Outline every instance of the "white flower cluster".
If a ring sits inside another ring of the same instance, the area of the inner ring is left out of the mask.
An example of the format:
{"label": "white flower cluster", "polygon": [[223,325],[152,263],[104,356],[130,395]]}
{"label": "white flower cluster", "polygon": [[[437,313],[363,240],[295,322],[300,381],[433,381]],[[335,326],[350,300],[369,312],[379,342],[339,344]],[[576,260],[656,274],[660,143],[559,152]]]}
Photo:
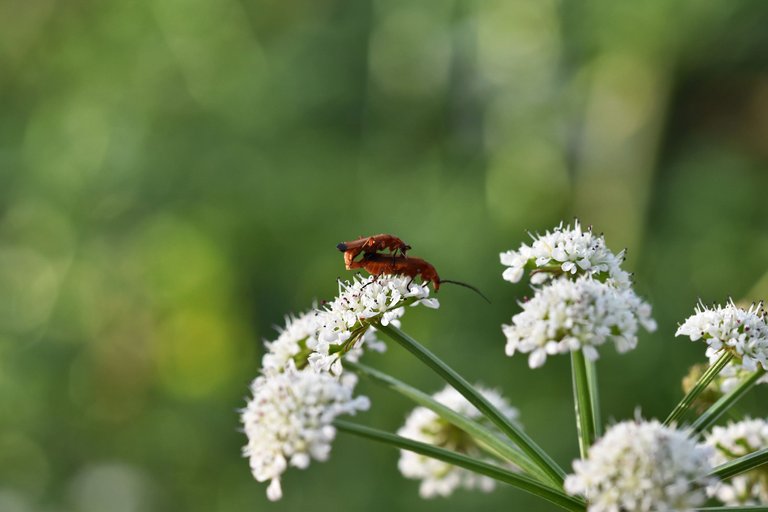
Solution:
{"label": "white flower cluster", "polygon": [[309,347],[314,351],[309,357],[309,364],[318,370],[331,372],[338,375],[342,372],[341,355],[346,355],[347,351],[359,345],[359,340],[368,330],[372,323],[399,325],[399,319],[403,314],[405,305],[422,305],[432,308],[440,307],[437,298],[429,298],[429,286],[416,283],[408,276],[383,275],[374,277],[362,278],[356,275],[351,282],[340,282],[339,296],[318,314],[318,334]]}
{"label": "white flower cluster", "polygon": [[[426,456],[402,450],[398,466],[404,477],[421,480],[419,491],[421,497],[426,498],[450,495],[456,488],[475,489],[489,492],[495,488],[495,480]],[[481,458],[480,449],[471,437],[427,408],[417,407],[409,415],[404,425],[398,432],[400,436]],[[435,400],[457,412],[472,419],[480,419],[483,415],[459,393],[451,387],[447,387],[432,396]],[[478,391],[507,417],[514,420],[518,417],[518,411],[513,407],[497,391],[477,386]]]}
{"label": "white flower cluster", "polygon": [[571,275],[584,274],[596,277],[605,277],[610,284],[622,288],[631,286],[630,274],[620,268],[624,258],[624,250],[616,255],[606,247],[604,237],[593,235],[591,228],[584,230],[576,220],[573,228],[562,223],[551,232],[547,231],[544,235],[530,236],[534,239],[531,245],[522,244],[517,251],[508,251],[500,254],[501,264],[510,267],[503,272],[503,279],[512,282],[518,282],[523,276],[525,269],[532,269],[531,283],[541,284],[555,275],[562,273]]}
{"label": "white flower cluster", "polygon": [[603,236],[595,236],[590,229],[584,230],[576,221],[573,227],[560,225],[551,232],[535,237],[531,246],[523,244],[518,251],[509,251],[501,254],[501,262],[509,267],[502,273],[505,280],[518,282],[526,269],[531,269],[531,280],[535,293],[532,299],[520,304],[522,311],[512,317],[512,323],[501,327],[507,339],[506,352],[510,357],[517,352],[530,353],[528,362],[531,369],[544,365],[548,355],[561,354],[579,350],[590,360],[598,359],[597,347],[611,340],[622,354],[636,347],[638,326],[653,332],[657,326],[651,315],[651,307],[637,296],[632,289],[630,275],[620,267],[624,257],[623,251],[617,255],[607,249]]}
{"label": "white flower cluster", "polygon": [[282,498],[280,478],[288,466],[306,468],[312,459],[323,461],[328,458],[335,432],[332,422],[337,416],[367,409],[370,405],[367,397],[351,397],[356,380],[354,375],[345,375],[340,379],[325,373],[297,369],[290,360],[281,372],[269,370],[255,379],[251,385],[252,398],[241,412],[241,419],[249,442],[243,449],[244,456],[249,457],[253,477],[260,482],[271,480],[266,494],[273,501]]}
{"label": "white flower cluster", "polygon": [[242,451],[249,458],[253,476],[260,482],[270,480],[266,495],[273,501],[283,496],[279,478],[289,465],[305,469],[313,459],[322,461],[328,458],[335,433],[332,423],[337,416],[367,409],[369,405],[368,397],[352,397],[357,378],[351,374],[342,374],[341,357],[354,361],[362,355],[363,348],[383,351],[386,347],[376,336],[374,323],[397,325],[406,305],[422,304],[431,307],[438,307],[437,299],[429,298],[428,286],[409,282],[411,278],[400,276],[380,276],[364,279],[356,276],[351,282],[341,283],[339,296],[324,309],[315,308],[298,316],[288,316],[276,340],[265,342],[267,351],[263,357],[261,374],[251,385],[252,397],[240,416],[249,442]]}
{"label": "white flower cluster", "polygon": [[713,483],[707,475],[711,469],[710,460],[712,449],[696,443],[687,433],[663,426],[657,421],[639,423],[630,421],[616,424],[599,440],[591,447],[587,459],[573,461],[574,473],[565,479],[565,490],[571,494],[582,494],[588,499],[588,512],[604,512],[631,511],[638,512],[691,511],[706,501],[706,486]]}
{"label": "white flower cluster", "polygon": [[307,346],[315,344],[318,328],[317,313],[314,309],[297,316],[286,316],[284,328],[278,328],[279,334],[275,341],[265,341],[265,346],[267,350],[262,359],[262,368],[280,372],[284,370],[289,361],[293,360],[296,364],[301,363],[295,360],[307,351]]}
{"label": "white flower cluster", "polygon": [[506,352],[510,357],[516,352],[529,353],[529,367],[535,368],[543,365],[548,355],[560,354],[582,349],[586,358],[593,360],[598,358],[597,347],[610,340],[615,344],[617,350],[622,353],[635,348],[637,341],[637,333],[639,324],[648,331],[654,331],[657,325],[651,317],[651,307],[637,296],[631,288],[619,289],[586,276],[574,280],[558,279],[538,290],[533,298],[521,305],[523,310],[512,317],[512,324],[502,326],[507,341]]}
{"label": "white flower cluster", "polygon": [[688,336],[693,342],[701,339],[706,342],[708,346],[706,354],[712,362],[718,357],[722,350],[730,351],[743,369],[749,372],[757,370],[757,363],[768,371],[768,329],[762,304],[754,304],[747,310],[737,307],[732,301],[724,306],[713,306],[711,309],[700,303],[696,308],[696,313],[687,319],[676,331],[676,336]]}
{"label": "white flower cluster", "polygon": [[[262,368],[278,371],[283,371],[290,359],[299,367],[304,367],[313,357],[314,349],[321,344],[318,339],[321,333],[325,311],[314,309],[295,317],[291,316],[287,317],[285,327],[279,330],[279,337],[273,341],[266,341],[265,346],[267,350],[262,359]],[[386,351],[386,344],[377,338],[375,328],[371,327],[345,355],[346,360],[357,361],[363,353],[363,348],[381,352]]]}
{"label": "white flower cluster", "polygon": [[[714,448],[712,463],[716,466],[766,447],[768,443],[768,421],[761,419],[747,419],[737,423],[732,423],[724,427],[715,426],[706,439],[706,444]],[[728,506],[768,505],[768,474],[764,468],[758,468],[749,472],[731,478],[712,487],[711,491],[714,496]]]}

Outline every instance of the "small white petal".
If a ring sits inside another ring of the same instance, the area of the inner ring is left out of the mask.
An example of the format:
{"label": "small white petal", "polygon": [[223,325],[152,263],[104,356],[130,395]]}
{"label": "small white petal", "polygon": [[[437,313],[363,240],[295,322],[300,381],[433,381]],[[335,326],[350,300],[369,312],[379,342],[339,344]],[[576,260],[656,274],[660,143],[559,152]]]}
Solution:
{"label": "small white petal", "polygon": [[271,481],[267,489],[266,493],[269,500],[274,502],[280,500],[282,497],[282,491],[279,477],[271,480]]}
{"label": "small white petal", "polygon": [[[422,299],[417,303],[431,309],[436,309],[440,306],[439,302],[437,298],[430,298],[426,299]],[[418,305],[415,303],[412,306]]]}
{"label": "small white petal", "polygon": [[524,274],[524,269],[521,267],[512,267],[504,270],[502,276],[503,279],[510,282],[515,283],[519,282],[522,278]]}
{"label": "small white petal", "polygon": [[583,352],[585,357],[590,361],[595,361],[599,358],[599,354],[595,347],[588,345],[584,347],[583,348]]}
{"label": "small white petal", "polygon": [[500,261],[502,265],[511,266],[515,264],[515,260],[517,256],[517,253],[513,251],[509,251],[500,253]]}
{"label": "small white petal", "polygon": [[291,466],[296,467],[300,469],[304,469],[308,467],[310,463],[310,458],[308,454],[304,453],[297,453],[292,457],[290,462]]}
{"label": "small white petal", "polygon": [[545,363],[547,354],[545,349],[540,348],[533,351],[530,355],[528,361],[529,367],[533,369],[540,367]]}

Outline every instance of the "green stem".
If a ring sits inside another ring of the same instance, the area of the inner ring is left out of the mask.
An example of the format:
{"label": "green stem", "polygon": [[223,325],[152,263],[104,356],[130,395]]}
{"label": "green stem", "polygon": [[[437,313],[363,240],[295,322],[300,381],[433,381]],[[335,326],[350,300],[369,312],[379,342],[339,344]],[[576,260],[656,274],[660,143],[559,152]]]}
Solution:
{"label": "green stem", "polygon": [[683,398],[677,405],[664,422],[664,426],[668,426],[682,417],[696,398],[720,372],[725,365],[732,359],[733,355],[729,352],[724,352],[720,358],[704,372],[693,387]]}
{"label": "green stem", "polygon": [[564,509],[575,512],[585,512],[585,504],[578,498],[570,496],[561,491],[552,488],[530,477],[514,473],[506,469],[451,451],[428,444],[419,442],[376,429],[340,420],[335,420],[334,425],[340,431],[387,444],[401,449],[410,451],[436,459],[503,482],[547,500]]}
{"label": "green stem", "polygon": [[603,433],[602,428],[601,410],[600,406],[599,393],[596,364],[594,361],[587,360],[586,364],[589,386],[591,397],[591,403],[594,422],[594,433],[596,439],[602,437]]}
{"label": "green stem", "polygon": [[396,379],[389,375],[359,363],[345,362],[345,366],[369,378],[376,383],[384,386],[410,399],[416,403],[431,410],[441,418],[467,433],[477,442],[479,446],[495,456],[513,463],[528,473],[543,481],[548,481],[547,475],[524,454],[516,447],[498,437],[497,433],[437,401],[431,396]]}
{"label": "green stem", "polygon": [[506,435],[538,466],[546,473],[551,481],[561,488],[565,475],[564,471],[526,434],[486,399],[465,379],[427,349],[399,329],[391,325],[382,325],[376,326],[379,330],[394,340],[424,363],[461,394]]}
{"label": "green stem", "polygon": [[756,468],[764,464],[768,463],[768,447],[730,461],[715,468],[710,473],[711,476],[715,476],[722,480],[729,478]]}
{"label": "green stem", "polygon": [[595,419],[593,409],[593,400],[590,387],[589,373],[587,369],[587,362],[582,350],[571,352],[572,379],[575,407],[576,421],[581,459],[587,459],[589,448],[595,440]]}
{"label": "green stem", "polygon": [[752,374],[729,393],[723,396],[698,418],[692,425],[694,432],[699,433],[707,429],[718,420],[723,413],[724,413],[755,385],[756,381],[766,372],[760,367]]}

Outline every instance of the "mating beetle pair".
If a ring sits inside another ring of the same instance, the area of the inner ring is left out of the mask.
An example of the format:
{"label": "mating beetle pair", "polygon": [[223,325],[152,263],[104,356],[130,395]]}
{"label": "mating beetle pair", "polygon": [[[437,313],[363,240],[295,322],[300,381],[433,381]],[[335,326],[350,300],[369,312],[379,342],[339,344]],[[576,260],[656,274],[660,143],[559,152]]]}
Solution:
{"label": "mating beetle pair", "polygon": [[[434,266],[421,258],[409,257],[405,254],[412,247],[393,235],[383,234],[366,237],[362,237],[348,242],[339,243],[336,248],[344,253],[345,266],[349,270],[362,268],[372,275],[377,276],[385,274],[410,276],[412,280],[420,276],[423,282],[431,282],[435,291],[438,292],[441,283],[450,283],[460,285],[473,290],[486,300],[490,302],[478,289],[471,285],[461,282],[450,280],[441,280]],[[362,252],[362,258],[356,261],[355,260]]]}

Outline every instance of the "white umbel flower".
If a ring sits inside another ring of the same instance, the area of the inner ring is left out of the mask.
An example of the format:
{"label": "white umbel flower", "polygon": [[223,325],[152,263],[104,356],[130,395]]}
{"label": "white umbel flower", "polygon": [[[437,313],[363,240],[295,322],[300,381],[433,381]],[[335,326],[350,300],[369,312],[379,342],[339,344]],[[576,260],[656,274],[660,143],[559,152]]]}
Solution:
{"label": "white umbel flower", "polygon": [[707,475],[711,469],[710,459],[713,449],[698,444],[685,432],[666,427],[655,421],[641,423],[629,421],[614,425],[590,449],[588,459],[573,461],[574,474],[567,476],[564,487],[568,493],[584,495],[588,500],[588,512],[611,512],[628,511],[639,512],[690,511],[706,502],[705,487],[712,482]]}
{"label": "white umbel flower", "polygon": [[762,303],[754,304],[747,310],[737,307],[732,301],[724,306],[715,306],[709,308],[703,304],[697,305],[695,314],[687,319],[676,331],[676,336],[688,336],[692,341],[703,340],[708,346],[706,354],[711,360],[717,358],[723,350],[730,351],[735,357],[736,362],[746,371],[751,372],[757,370],[757,363],[768,371],[768,326],[765,321],[765,314]]}
{"label": "white umbel flower", "polygon": [[339,295],[318,314],[320,325],[316,344],[309,347],[314,351],[309,357],[309,364],[318,370],[330,372],[337,375],[342,372],[341,357],[354,347],[359,346],[359,341],[371,327],[375,323],[399,325],[399,318],[404,314],[404,306],[409,305],[414,306],[419,304],[432,308],[440,307],[437,298],[429,298],[429,286],[416,283],[408,276],[381,275],[364,278],[356,276],[349,282],[339,282]]}
{"label": "white umbel flower", "polygon": [[270,481],[267,491],[268,498],[273,501],[282,498],[280,478],[289,466],[306,468],[312,459],[323,461],[328,458],[336,431],[332,424],[333,420],[341,414],[353,414],[369,407],[369,399],[363,396],[353,398],[352,393],[356,380],[354,375],[348,374],[339,379],[325,373],[314,372],[309,369],[298,371],[290,360],[281,372],[268,370],[251,383],[252,398],[241,412],[241,420],[249,442],[243,449],[244,456],[249,457],[253,476],[258,482]]}
{"label": "white umbel flower", "polygon": [[563,273],[573,276],[586,274],[595,277],[605,277],[608,282],[618,287],[625,288],[631,285],[631,275],[620,267],[624,257],[624,250],[616,255],[606,247],[604,237],[593,235],[591,228],[584,230],[576,220],[573,227],[562,223],[551,232],[547,231],[544,235],[531,235],[533,241],[531,245],[523,243],[517,251],[511,250],[500,254],[501,263],[509,267],[503,273],[503,279],[514,283],[520,281],[526,269],[534,270],[531,279],[532,283],[539,284],[558,274]]}
{"label": "white umbel flower", "polygon": [[613,341],[618,351],[623,353],[636,347],[638,326],[643,326],[648,332],[656,330],[656,322],[651,318],[651,306],[640,299],[631,288],[620,289],[585,276],[574,281],[563,278],[557,279],[537,290],[533,298],[521,304],[523,310],[512,317],[512,323],[501,327],[507,339],[506,352],[510,357],[517,352],[529,353],[529,367],[535,368],[543,365],[548,355],[560,354],[582,349],[586,357],[592,361],[598,358],[597,347],[608,341]]}
{"label": "white umbel flower", "polygon": [[[450,495],[456,488],[475,489],[490,492],[495,488],[495,481],[489,477],[483,476],[438,460],[408,451],[402,450],[398,465],[400,472],[407,478],[421,480],[419,491],[420,497],[429,498]],[[481,451],[472,438],[464,432],[441,418],[431,410],[423,407],[417,407],[409,414],[404,425],[398,432],[400,436],[441,447],[478,458],[482,458]],[[451,387],[447,387],[432,396],[435,400],[461,414],[472,419],[481,419],[483,415],[459,393]],[[518,411],[507,402],[499,393],[494,390],[477,387],[481,394],[502,412],[507,417],[514,420],[518,417]]]}
{"label": "white umbel flower", "polygon": [[[267,350],[262,359],[262,368],[282,372],[290,359],[299,367],[306,366],[313,347],[317,347],[319,330],[323,327],[323,316],[328,312],[320,311],[315,308],[298,316],[287,316],[285,322],[285,326],[279,330],[279,335],[276,340],[264,342]],[[345,355],[346,359],[356,362],[363,353],[363,346],[367,349],[382,352],[386,349],[386,345],[378,339],[375,333],[375,329],[371,328],[363,336],[360,342]]]}
{"label": "white umbel flower", "polygon": [[267,350],[262,359],[262,368],[268,370],[283,371],[290,360],[296,361],[302,353],[307,351],[307,345],[316,345],[316,338],[319,325],[317,318],[317,313],[315,309],[297,316],[286,316],[285,321],[285,326],[279,330],[279,334],[276,340],[264,342]]}
{"label": "white umbel flower", "polygon": [[[716,426],[707,437],[706,444],[714,448],[714,454],[712,458],[713,465],[720,465],[768,446],[768,421],[761,419],[747,419],[737,423],[731,423],[724,427]],[[714,496],[728,506],[768,505],[768,471],[763,466],[746,473],[731,478],[712,487],[711,491]]]}

